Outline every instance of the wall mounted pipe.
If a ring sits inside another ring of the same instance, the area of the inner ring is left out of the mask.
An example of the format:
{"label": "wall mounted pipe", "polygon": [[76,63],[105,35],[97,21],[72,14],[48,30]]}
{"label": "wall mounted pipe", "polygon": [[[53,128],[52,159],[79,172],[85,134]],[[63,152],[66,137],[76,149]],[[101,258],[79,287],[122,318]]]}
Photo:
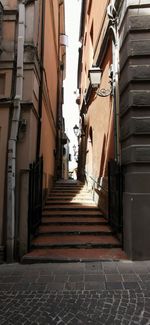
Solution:
{"label": "wall mounted pipe", "polygon": [[17,52],[17,66],[16,85],[13,114],[10,131],[10,136],[8,142],[8,159],[7,182],[7,232],[6,247],[7,261],[11,263],[14,259],[14,252],[15,230],[15,213],[16,209],[15,204],[16,177],[16,146],[18,133],[20,116],[21,110],[21,105],[23,90],[23,71],[24,51],[25,29],[25,2],[19,4],[19,16],[18,29]]}
{"label": "wall mounted pipe", "polygon": [[119,109],[120,111],[119,104],[119,39],[118,26],[118,22],[117,11],[115,5],[115,0],[111,0],[108,10],[108,14],[110,21],[110,25],[109,29],[111,34],[112,34],[112,55],[113,75],[113,81],[112,79],[113,86],[113,100],[114,120],[114,133],[115,155],[115,159],[119,164],[120,162],[120,132]]}

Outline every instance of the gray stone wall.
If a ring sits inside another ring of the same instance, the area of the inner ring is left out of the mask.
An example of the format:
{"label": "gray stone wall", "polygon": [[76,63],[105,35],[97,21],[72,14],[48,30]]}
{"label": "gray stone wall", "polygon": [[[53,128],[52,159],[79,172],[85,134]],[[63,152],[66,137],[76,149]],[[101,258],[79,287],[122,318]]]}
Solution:
{"label": "gray stone wall", "polygon": [[130,258],[139,260],[150,259],[150,1],[141,1],[139,6],[139,1],[128,1],[126,0],[122,8],[120,26],[120,116],[120,130],[121,152],[121,159],[124,171],[123,215],[124,231],[124,249]]}

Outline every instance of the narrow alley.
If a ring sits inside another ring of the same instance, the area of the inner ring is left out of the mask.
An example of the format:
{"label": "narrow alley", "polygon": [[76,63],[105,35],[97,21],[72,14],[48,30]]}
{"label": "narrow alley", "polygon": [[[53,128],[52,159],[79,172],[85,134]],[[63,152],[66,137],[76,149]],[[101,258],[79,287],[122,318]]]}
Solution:
{"label": "narrow alley", "polygon": [[150,325],[150,0],[0,0],[0,325]]}
{"label": "narrow alley", "polygon": [[79,181],[68,181],[58,181],[51,192],[43,209],[41,223],[37,232],[31,243],[30,252],[23,257],[22,261],[23,263],[48,262],[63,262],[88,261],[109,260],[127,259],[126,255],[121,248],[121,243],[115,236],[106,218],[104,217],[95,203],[90,192],[85,185],[80,182]]}
{"label": "narrow alley", "polygon": [[[102,258],[126,258],[130,260],[150,260],[149,230],[150,226],[150,189],[149,185],[150,175],[150,146],[149,83],[150,79],[149,44],[149,23],[150,12],[148,0],[143,0],[141,5],[138,0],[113,0],[97,2],[97,0],[42,0],[33,1],[1,0],[0,5],[0,148],[2,154],[0,158],[0,261],[11,263],[30,259],[33,253],[42,258],[53,260],[90,260]],[[87,193],[87,197],[74,196],[81,186]]]}

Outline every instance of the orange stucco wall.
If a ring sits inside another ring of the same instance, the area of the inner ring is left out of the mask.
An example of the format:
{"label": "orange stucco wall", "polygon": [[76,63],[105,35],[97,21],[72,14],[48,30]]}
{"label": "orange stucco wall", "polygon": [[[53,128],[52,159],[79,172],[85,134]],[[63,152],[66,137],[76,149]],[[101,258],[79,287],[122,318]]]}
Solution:
{"label": "orange stucco wall", "polygon": [[[103,181],[107,187],[108,161],[114,157],[114,139],[113,130],[114,126],[113,107],[113,100],[111,96],[105,97],[99,97],[94,91],[90,94],[90,98],[86,97],[87,91],[90,87],[90,83],[88,73],[93,65],[98,65],[102,72],[100,84],[100,88],[110,89],[109,69],[112,62],[112,41],[110,37],[105,54],[99,65],[98,61],[99,55],[108,24],[107,7],[110,1],[108,0],[102,0],[98,2],[97,0],[88,0],[85,9],[85,22],[83,27],[81,36],[82,48],[82,56],[80,64],[80,74],[79,78],[80,82],[79,86],[80,90],[80,102],[81,116],[83,112],[86,119],[85,139],[86,145],[84,143],[84,152],[81,153],[81,161],[82,165],[82,176],[85,169],[89,184],[88,185],[93,187],[91,179],[88,177],[90,176],[97,182]],[[107,197],[103,199],[107,202]],[[88,98],[88,102],[86,102],[86,98]],[[85,156],[85,160],[82,156]]]}
{"label": "orange stucco wall", "polygon": [[[108,153],[108,149],[110,141],[113,148],[113,139],[110,134],[110,130],[113,116],[112,111],[112,103],[110,97],[99,97],[97,96],[92,102],[89,107],[87,115],[89,120],[88,129],[92,128],[93,132],[93,145],[91,149],[92,153],[92,161],[93,159],[92,168],[90,171],[96,180],[100,176],[104,176],[106,172],[105,170],[106,166],[106,162],[110,158]],[[111,48],[109,48],[106,56],[105,61],[102,67],[103,73],[101,84],[101,88],[109,88],[108,71],[109,67],[111,63]],[[103,162],[103,166],[101,165]]]}
{"label": "orange stucco wall", "polygon": [[[112,127],[113,123],[112,104],[111,97],[103,97],[95,96],[89,104],[87,114],[88,123],[87,138],[87,149],[86,168],[91,176],[96,179],[107,174],[107,162],[113,155],[113,146]],[[92,66],[95,60],[96,50],[99,42],[98,41],[100,37],[103,23],[106,18],[107,21],[106,11],[106,7],[109,2],[105,0],[100,2],[97,6],[97,1],[93,0],[92,2],[90,11],[88,11],[87,20],[86,18],[83,40],[82,72],[81,79],[81,105],[85,91],[88,87],[89,82],[88,75],[88,71]],[[107,52],[100,68],[102,69],[102,76],[100,88],[110,89],[109,78],[109,69],[112,62],[112,58],[111,41],[108,47]],[[92,130],[93,143],[90,142],[90,130]],[[88,4],[86,9],[89,10]]]}
{"label": "orange stucco wall", "polygon": [[[45,20],[45,37],[44,58],[44,67],[46,71],[49,92],[53,113],[56,119],[57,92],[57,78],[58,58],[58,30],[56,29],[56,25],[55,18],[56,16],[58,21],[58,5],[54,7],[52,7],[52,2],[48,1],[46,1]],[[52,12],[52,8],[55,9],[55,12]]]}
{"label": "orange stucco wall", "polygon": [[57,105],[58,79],[58,58],[59,54],[58,45],[58,15],[59,7],[57,1],[50,1],[46,0],[45,17],[45,30],[44,61],[44,90],[43,94],[42,115],[41,143],[40,148],[41,155],[43,155],[44,161],[44,185],[48,189],[49,182],[49,178],[54,178],[54,172],[55,162],[54,151],[56,148],[56,127]]}

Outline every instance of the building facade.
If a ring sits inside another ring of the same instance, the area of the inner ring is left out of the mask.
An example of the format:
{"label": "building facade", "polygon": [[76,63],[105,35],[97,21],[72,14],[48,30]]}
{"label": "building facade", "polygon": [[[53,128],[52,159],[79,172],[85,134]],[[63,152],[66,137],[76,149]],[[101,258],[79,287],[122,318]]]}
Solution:
{"label": "building facade", "polygon": [[[150,242],[149,238],[150,220],[150,188],[149,183],[150,169],[149,165],[150,159],[149,151],[150,135],[149,92],[150,72],[150,49],[149,45],[150,35],[149,31],[150,5],[149,0],[127,0],[119,1],[102,0],[98,4],[97,0],[82,1],[80,36],[81,46],[79,50],[78,81],[81,123],[81,130],[79,156],[79,163],[80,179],[86,180],[88,185],[93,191],[94,196],[104,214],[109,220],[111,225],[123,244],[123,248],[130,259],[150,259]],[[94,81],[93,77],[99,79]]]}
{"label": "building facade", "polygon": [[65,76],[65,42],[62,41],[65,37],[64,12],[64,1],[53,1],[46,0],[42,1],[26,0],[22,1],[12,0],[3,0],[0,4],[0,115],[0,152],[2,153],[0,159],[0,186],[1,190],[0,201],[0,238],[1,254],[4,255],[5,250],[7,260],[12,261],[16,257],[21,257],[28,249],[29,223],[28,217],[29,205],[29,177],[30,167],[33,162],[38,164],[41,157],[43,161],[42,187],[43,199],[44,199],[52,185],[54,180],[57,176],[58,169],[62,169],[59,165],[61,161],[62,147],[61,135],[62,133],[62,120],[63,80]]}

